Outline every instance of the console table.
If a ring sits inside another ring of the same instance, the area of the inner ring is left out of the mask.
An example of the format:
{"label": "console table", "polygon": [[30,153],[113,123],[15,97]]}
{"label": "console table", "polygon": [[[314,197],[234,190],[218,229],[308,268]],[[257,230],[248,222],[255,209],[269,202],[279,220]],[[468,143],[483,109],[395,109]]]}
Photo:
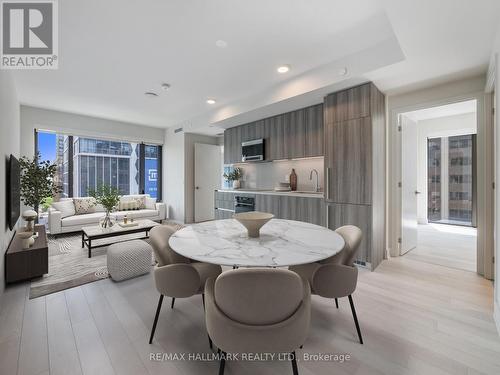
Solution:
{"label": "console table", "polygon": [[42,275],[48,273],[48,246],[45,226],[41,225],[35,225],[35,231],[39,234],[34,243],[29,249],[22,249],[22,240],[19,236],[14,236],[5,254],[5,278],[7,283],[31,279]]}

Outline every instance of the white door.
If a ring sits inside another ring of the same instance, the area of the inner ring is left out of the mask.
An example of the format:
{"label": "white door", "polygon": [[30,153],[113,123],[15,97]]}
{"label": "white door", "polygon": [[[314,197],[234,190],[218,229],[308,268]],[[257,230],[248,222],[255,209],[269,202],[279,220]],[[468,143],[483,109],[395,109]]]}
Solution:
{"label": "white door", "polygon": [[194,199],[195,215],[195,222],[200,222],[214,219],[214,191],[221,188],[222,158],[222,148],[221,146],[198,143],[195,143],[195,177],[194,181],[195,189]]}
{"label": "white door", "polygon": [[402,255],[411,250],[417,246],[418,234],[417,205],[418,194],[417,185],[418,140],[418,131],[416,122],[401,114],[402,140],[402,229],[400,254]]}

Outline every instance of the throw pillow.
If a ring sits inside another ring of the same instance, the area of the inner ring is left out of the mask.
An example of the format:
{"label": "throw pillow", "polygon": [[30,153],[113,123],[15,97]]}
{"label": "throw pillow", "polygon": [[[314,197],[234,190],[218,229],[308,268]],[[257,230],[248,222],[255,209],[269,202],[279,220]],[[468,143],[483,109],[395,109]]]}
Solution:
{"label": "throw pillow", "polygon": [[60,212],[61,212],[61,218],[63,218],[76,215],[75,214],[75,206],[73,201],[72,199],[70,200],[65,200],[57,202],[53,202],[51,206],[56,210]]}
{"label": "throw pillow", "polygon": [[146,198],[145,196],[142,196],[134,198],[134,202],[135,200],[137,203],[137,208],[135,209],[141,210],[146,208]]}
{"label": "throw pillow", "polygon": [[156,210],[156,199],[148,197],[145,198],[146,202],[145,208],[151,210]]}
{"label": "throw pillow", "polygon": [[77,215],[93,213],[97,211],[95,210],[97,203],[95,199],[91,197],[85,197],[83,198],[73,198],[74,205],[75,207],[75,211]]}

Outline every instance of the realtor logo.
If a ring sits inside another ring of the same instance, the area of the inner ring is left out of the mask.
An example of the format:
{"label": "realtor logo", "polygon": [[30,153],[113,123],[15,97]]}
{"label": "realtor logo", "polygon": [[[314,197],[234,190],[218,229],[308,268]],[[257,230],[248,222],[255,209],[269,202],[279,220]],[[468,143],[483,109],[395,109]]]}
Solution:
{"label": "realtor logo", "polygon": [[57,0],[33,0],[29,2],[10,0],[0,0],[1,40],[0,68],[5,69],[58,69],[58,44],[57,21]]}

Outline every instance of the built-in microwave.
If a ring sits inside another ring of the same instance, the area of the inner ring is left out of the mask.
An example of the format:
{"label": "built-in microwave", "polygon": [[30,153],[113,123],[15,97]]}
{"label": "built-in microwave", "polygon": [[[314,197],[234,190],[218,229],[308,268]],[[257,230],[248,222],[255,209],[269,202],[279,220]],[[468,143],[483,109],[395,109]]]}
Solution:
{"label": "built-in microwave", "polygon": [[264,139],[256,139],[250,141],[242,142],[242,162],[253,161],[264,161]]}

